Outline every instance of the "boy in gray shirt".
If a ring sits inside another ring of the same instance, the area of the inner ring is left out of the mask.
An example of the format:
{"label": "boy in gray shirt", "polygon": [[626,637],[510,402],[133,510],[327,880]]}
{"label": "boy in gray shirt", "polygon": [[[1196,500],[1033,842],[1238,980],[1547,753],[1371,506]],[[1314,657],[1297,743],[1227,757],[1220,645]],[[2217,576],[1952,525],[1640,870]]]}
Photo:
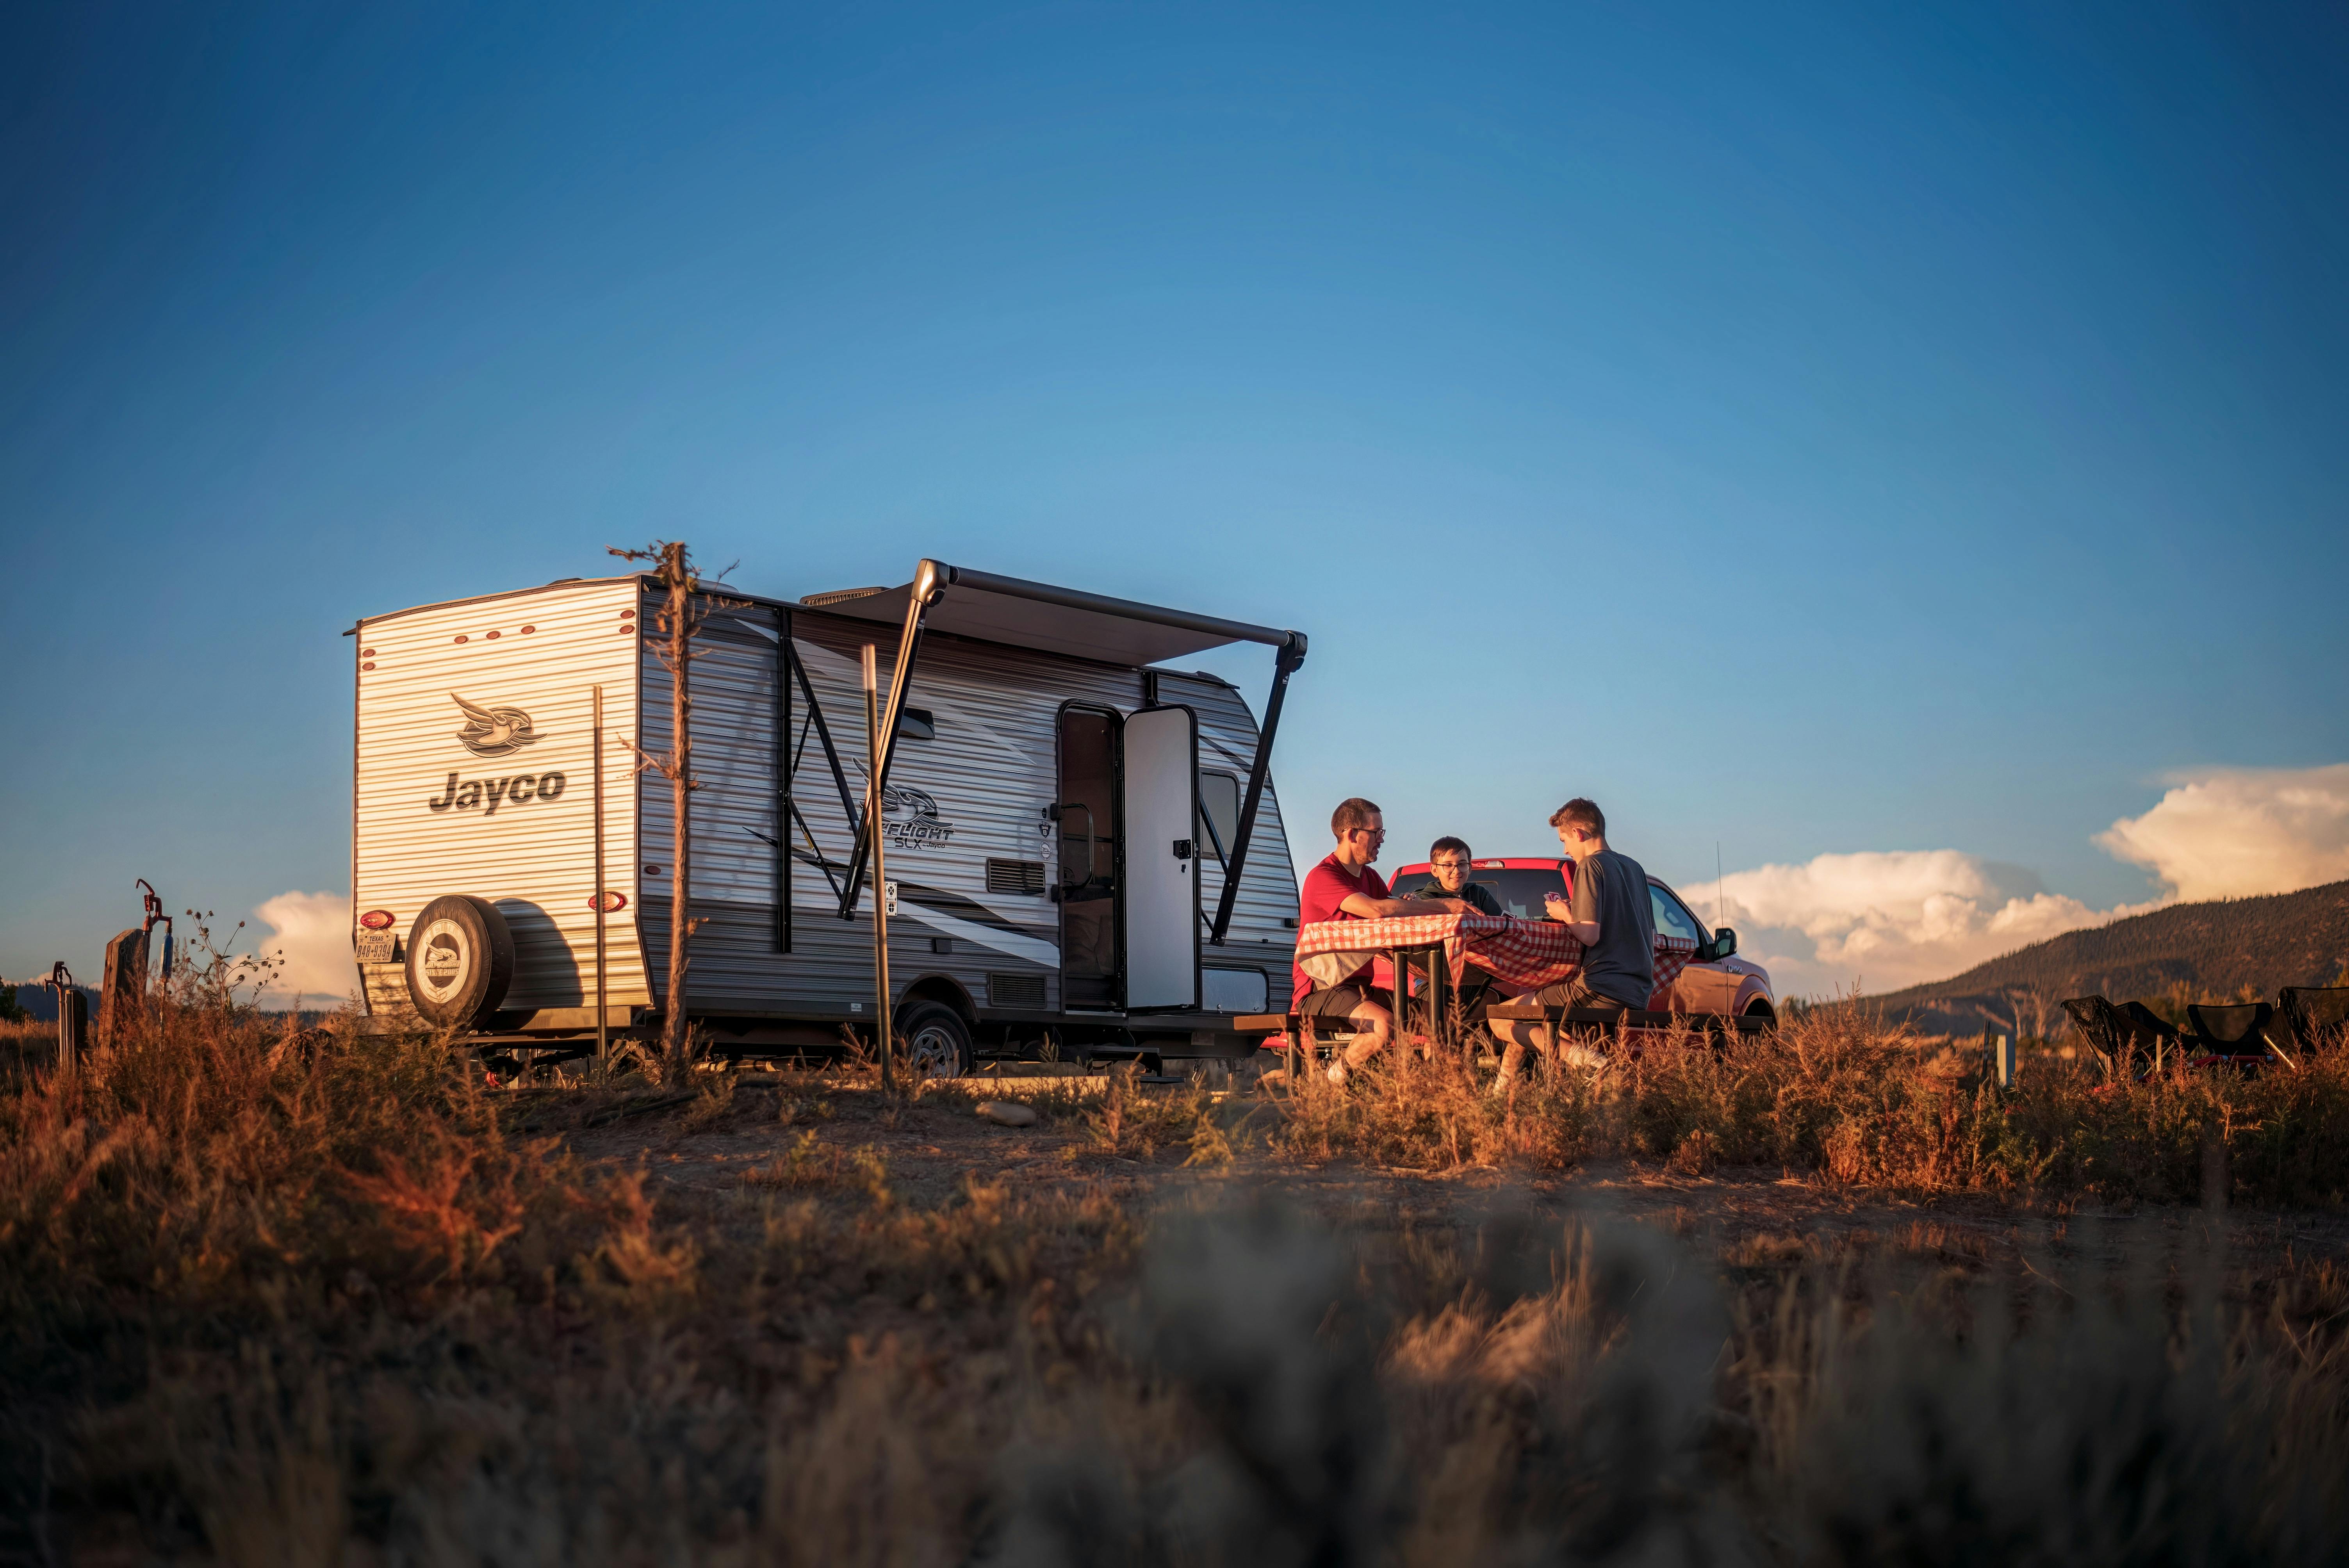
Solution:
{"label": "boy in gray shirt", "polygon": [[[1607,847],[1604,815],[1592,800],[1580,797],[1568,801],[1549,819],[1568,856],[1577,863],[1569,899],[1551,894],[1546,903],[1549,917],[1563,923],[1585,948],[1582,970],[1578,977],[1542,989],[1530,998],[1552,1006],[1616,1006],[1644,1009],[1654,987],[1654,923],[1646,872],[1637,861]],[[1505,1093],[1516,1078],[1528,1044],[1548,1056],[1555,1043],[1547,1026],[1512,1024],[1506,1026],[1507,1047],[1494,1089]]]}

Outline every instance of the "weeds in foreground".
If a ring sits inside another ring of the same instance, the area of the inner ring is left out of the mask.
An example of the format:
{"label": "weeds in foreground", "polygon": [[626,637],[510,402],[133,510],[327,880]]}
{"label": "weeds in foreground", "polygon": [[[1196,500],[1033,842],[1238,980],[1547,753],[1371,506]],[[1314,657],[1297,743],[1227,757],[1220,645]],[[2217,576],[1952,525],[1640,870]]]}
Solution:
{"label": "weeds in foreground", "polygon": [[[1081,1183],[1045,1191],[974,1173],[945,1201],[909,1198],[876,1149],[830,1144],[810,1125],[740,1185],[652,1193],[641,1171],[593,1170],[512,1122],[534,1099],[483,1093],[435,1042],[292,1032],[235,1010],[171,1012],[66,1079],[34,1072],[0,1093],[0,1461],[4,1551],[243,1563],[1501,1563],[1658,1558],[1732,1562],[2330,1560],[2349,1545],[2349,1283],[2323,1264],[2231,1282],[2147,1226],[2117,1233],[2121,1266],[1952,1264],[1943,1253],[1746,1247],[1723,1256],[1595,1214],[1562,1224],[1504,1209],[1453,1225],[1311,1214],[1221,1183],[1155,1209]],[[1454,1063],[1402,1061],[1342,1094],[1305,1084],[1287,1101],[1127,1093],[1055,1113],[1113,1159],[1553,1162],[1618,1146],[1663,1160],[1803,1159],[1837,1180],[1894,1170],[1986,1184],[2002,1169],[2050,1183],[2106,1154],[2044,1133],[2102,1100],[2090,1082],[1992,1099],[1878,1035],[1820,1028],[1764,1049],[1667,1048],[1496,1098]],[[2182,1081],[2129,1088],[2100,1128],[2157,1151],[2216,1118],[2241,1184],[2272,1115],[2325,1115],[2327,1088]],[[2168,1156],[2116,1169],[2184,1180]]]}

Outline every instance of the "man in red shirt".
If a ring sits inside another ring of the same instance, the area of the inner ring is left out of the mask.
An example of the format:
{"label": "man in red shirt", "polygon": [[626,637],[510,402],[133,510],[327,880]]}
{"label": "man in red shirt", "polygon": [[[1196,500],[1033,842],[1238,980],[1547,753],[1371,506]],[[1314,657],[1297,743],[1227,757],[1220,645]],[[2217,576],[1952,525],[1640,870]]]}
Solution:
{"label": "man in red shirt", "polygon": [[[1381,809],[1364,799],[1351,798],[1340,804],[1330,820],[1337,848],[1307,874],[1300,890],[1299,927],[1329,920],[1366,920],[1465,912],[1467,906],[1459,900],[1392,897],[1388,885],[1372,866],[1385,836]],[[1318,988],[1301,968],[1293,969],[1292,1010],[1306,1016],[1348,1017],[1358,1031],[1350,1047],[1329,1067],[1330,1080],[1342,1085],[1351,1071],[1378,1053],[1392,1037],[1392,993],[1372,987],[1373,968],[1367,964],[1335,985]]]}

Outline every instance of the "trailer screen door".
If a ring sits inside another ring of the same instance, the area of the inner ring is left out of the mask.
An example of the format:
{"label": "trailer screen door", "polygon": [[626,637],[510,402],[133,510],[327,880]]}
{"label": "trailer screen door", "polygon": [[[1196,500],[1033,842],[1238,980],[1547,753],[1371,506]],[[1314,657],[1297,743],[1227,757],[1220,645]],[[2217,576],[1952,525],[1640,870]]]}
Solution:
{"label": "trailer screen door", "polygon": [[1144,710],[1127,717],[1123,726],[1123,818],[1124,845],[1125,1002],[1126,1010],[1195,1009],[1199,1005],[1200,898],[1196,861],[1196,719],[1190,708],[1175,707]]}

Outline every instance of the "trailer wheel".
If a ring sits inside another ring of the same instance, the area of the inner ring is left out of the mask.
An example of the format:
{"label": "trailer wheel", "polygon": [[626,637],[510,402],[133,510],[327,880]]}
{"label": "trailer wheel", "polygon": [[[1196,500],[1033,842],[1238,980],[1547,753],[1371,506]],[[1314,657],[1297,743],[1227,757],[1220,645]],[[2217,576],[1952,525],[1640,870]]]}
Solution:
{"label": "trailer wheel", "polygon": [[411,1002],[428,1021],[443,1027],[470,1027],[500,1008],[511,983],[515,965],[512,937],[503,915],[488,901],[469,895],[445,895],[429,902],[415,921],[407,945],[406,979]]}
{"label": "trailer wheel", "polygon": [[957,1078],[972,1069],[973,1049],[970,1035],[960,1016],[952,1008],[941,1003],[925,1001],[908,1007],[896,1023],[896,1032],[904,1041],[910,1075],[916,1078]]}

